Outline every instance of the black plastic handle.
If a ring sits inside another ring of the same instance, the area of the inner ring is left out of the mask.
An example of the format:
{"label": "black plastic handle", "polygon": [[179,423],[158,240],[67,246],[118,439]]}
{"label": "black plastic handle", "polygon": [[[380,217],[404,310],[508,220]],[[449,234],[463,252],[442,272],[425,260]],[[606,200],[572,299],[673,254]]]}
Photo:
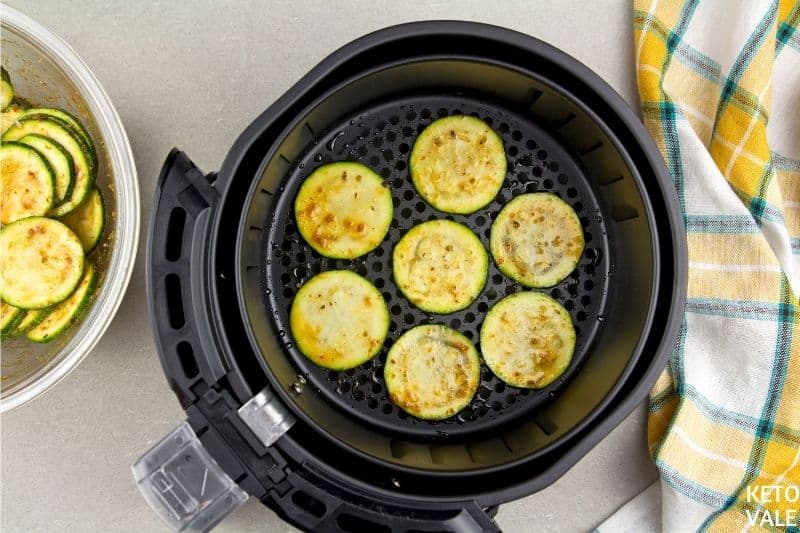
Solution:
{"label": "black plastic handle", "polygon": [[236,479],[239,486],[271,508],[282,518],[302,530],[326,533],[367,532],[403,533],[416,532],[498,533],[500,529],[492,518],[497,513],[497,506],[482,510],[475,502],[459,502],[438,506],[412,507],[398,499],[381,498],[347,486],[313,468],[313,461],[287,462],[287,455],[275,446],[268,448],[261,445],[238,417],[230,415],[237,405],[230,392],[205,389],[200,385],[197,389],[198,401],[187,410],[188,421],[204,446],[231,478]]}
{"label": "black plastic handle", "polygon": [[[158,182],[151,219],[147,252],[147,288],[153,329],[162,365],[170,385],[187,414],[187,420],[209,454],[239,486],[274,510],[286,521],[304,530],[335,533],[368,531],[405,532],[414,531],[437,532],[492,533],[500,531],[492,518],[497,508],[483,510],[473,502],[460,502],[437,507],[411,507],[401,500],[374,496],[330,478],[313,467],[314,460],[301,453],[285,453],[277,446],[265,448],[237,414],[241,404],[230,389],[232,379],[214,335],[208,290],[208,264],[211,223],[220,196],[213,187],[215,175],[202,173],[183,152],[173,148],[165,161]],[[285,446],[291,446],[291,437],[285,436]]]}
{"label": "black plastic handle", "polygon": [[151,219],[147,252],[147,288],[153,329],[162,365],[171,387],[185,409],[196,400],[192,389],[201,378],[211,384],[224,376],[226,372],[210,334],[209,314],[193,285],[202,284],[206,263],[209,226],[219,195],[212,185],[211,179],[202,173],[183,152],[173,149],[165,160],[158,182]]}

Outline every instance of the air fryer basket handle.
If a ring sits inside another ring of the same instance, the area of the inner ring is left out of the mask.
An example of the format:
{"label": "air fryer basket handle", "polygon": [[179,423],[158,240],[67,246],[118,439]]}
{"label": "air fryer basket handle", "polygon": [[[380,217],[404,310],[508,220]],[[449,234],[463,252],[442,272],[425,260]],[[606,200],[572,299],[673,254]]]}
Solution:
{"label": "air fryer basket handle", "polygon": [[165,160],[158,182],[151,219],[147,252],[147,288],[153,329],[162,365],[171,387],[185,408],[192,404],[196,398],[191,389],[202,379],[212,383],[225,375],[225,370],[210,335],[210,328],[200,322],[209,319],[193,286],[202,283],[211,218],[219,197],[213,186],[214,174],[204,175],[183,152],[173,149]]}
{"label": "air fryer basket handle", "polygon": [[[266,389],[242,405],[229,390],[228,370],[215,340],[205,285],[209,277],[207,260],[212,218],[220,196],[214,188],[215,174],[203,174],[184,153],[174,148],[166,159],[159,177],[151,220],[147,253],[147,289],[153,328],[162,367],[187,416],[187,421],[158,443],[132,466],[137,485],[153,511],[174,529],[185,531],[207,531],[251,496],[255,496],[286,520],[304,530],[336,533],[377,529],[392,531],[453,531],[461,533],[500,532],[492,518],[497,508],[482,509],[474,502],[408,509],[401,499],[372,498],[353,488],[340,486],[306,462],[289,463],[279,447],[271,445],[275,437],[286,432],[294,421]],[[204,489],[211,478],[216,491],[211,495]],[[177,469],[176,458],[184,462]]]}

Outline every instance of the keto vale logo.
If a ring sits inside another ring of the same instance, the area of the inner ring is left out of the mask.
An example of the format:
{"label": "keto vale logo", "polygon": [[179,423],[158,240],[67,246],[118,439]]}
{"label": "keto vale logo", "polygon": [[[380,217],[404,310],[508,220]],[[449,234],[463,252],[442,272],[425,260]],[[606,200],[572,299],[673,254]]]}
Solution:
{"label": "keto vale logo", "polygon": [[751,526],[790,528],[789,527],[800,527],[800,488],[796,485],[754,485],[747,487],[746,501],[752,505],[753,509],[745,509],[746,515]]}

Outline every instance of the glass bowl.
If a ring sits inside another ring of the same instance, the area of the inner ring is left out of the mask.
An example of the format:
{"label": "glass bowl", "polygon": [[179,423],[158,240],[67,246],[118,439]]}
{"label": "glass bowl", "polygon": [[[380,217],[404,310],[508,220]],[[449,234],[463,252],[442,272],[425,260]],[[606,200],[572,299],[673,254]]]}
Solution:
{"label": "glass bowl", "polygon": [[93,348],[107,329],[121,302],[133,269],[139,231],[140,205],[137,176],[132,153],[123,125],[109,98],[91,71],[71,47],[51,31],[23,14],[3,4],[0,8],[0,31],[2,64],[10,73],[16,94],[37,105],[64,108],[79,118],[88,129],[96,144],[98,159],[97,185],[100,189],[106,205],[106,229],[101,243],[89,256],[97,265],[100,276],[93,302],[80,321],[61,337],[47,344],[38,345],[21,338],[5,340],[0,348],[0,411],[4,412],[24,404],[46,391],[73,370]]}

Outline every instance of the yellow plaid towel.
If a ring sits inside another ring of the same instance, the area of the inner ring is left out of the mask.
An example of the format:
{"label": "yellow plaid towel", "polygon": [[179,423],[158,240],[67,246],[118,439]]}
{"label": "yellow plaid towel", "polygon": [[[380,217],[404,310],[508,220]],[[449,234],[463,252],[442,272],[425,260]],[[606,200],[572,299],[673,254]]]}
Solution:
{"label": "yellow plaid towel", "polygon": [[[634,0],[635,56],[644,122],[663,153],[677,190],[687,230],[689,257],[688,300],[680,337],[667,369],[651,392],[648,434],[650,450],[661,474],[660,486],[649,489],[600,526],[599,531],[741,531],[782,530],[800,531],[800,309],[797,296],[800,291],[800,2],[756,0]],[[660,492],[660,505],[652,504]]]}

